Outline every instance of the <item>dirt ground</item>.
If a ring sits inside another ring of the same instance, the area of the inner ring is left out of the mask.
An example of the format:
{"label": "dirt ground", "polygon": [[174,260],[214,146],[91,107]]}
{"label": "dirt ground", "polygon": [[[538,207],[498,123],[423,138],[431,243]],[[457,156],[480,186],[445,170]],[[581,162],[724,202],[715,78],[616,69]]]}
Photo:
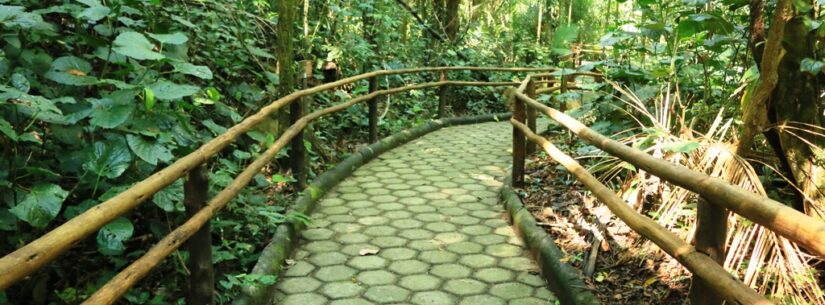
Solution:
{"label": "dirt ground", "polygon": [[538,158],[528,165],[526,182],[528,186],[521,191],[522,199],[537,221],[554,239],[565,254],[564,260],[578,270],[585,281],[603,304],[688,304],[687,295],[690,287],[690,274],[673,259],[657,249],[655,245],[644,240],[611,213],[609,209],[593,198],[584,187],[555,162],[548,158]]}

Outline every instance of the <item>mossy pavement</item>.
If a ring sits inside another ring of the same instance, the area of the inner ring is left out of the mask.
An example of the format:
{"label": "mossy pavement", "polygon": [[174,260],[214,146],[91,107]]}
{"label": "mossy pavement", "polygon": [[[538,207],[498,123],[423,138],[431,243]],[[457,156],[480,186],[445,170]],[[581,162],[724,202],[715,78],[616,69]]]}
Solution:
{"label": "mossy pavement", "polygon": [[555,304],[556,300],[538,273],[537,265],[528,258],[522,242],[505,220],[503,208],[498,204],[498,192],[510,161],[511,129],[506,121],[444,128],[383,154],[360,168],[323,198],[312,215],[313,224],[302,233],[302,241],[277,286],[275,303],[289,305],[322,305],[413,304],[422,305],[471,304],[502,305]]}

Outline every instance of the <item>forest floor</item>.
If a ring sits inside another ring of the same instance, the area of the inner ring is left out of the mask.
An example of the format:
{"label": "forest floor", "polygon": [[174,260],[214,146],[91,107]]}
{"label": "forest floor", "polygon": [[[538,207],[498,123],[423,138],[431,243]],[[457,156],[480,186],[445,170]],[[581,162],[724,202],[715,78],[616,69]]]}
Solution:
{"label": "forest floor", "polygon": [[[609,209],[594,198],[580,183],[555,161],[539,153],[540,157],[535,158],[532,163],[528,164],[524,202],[537,221],[554,239],[565,255],[563,260],[574,267],[603,304],[686,304],[690,283],[689,274],[673,259],[642,238],[611,213]],[[567,135],[551,134],[550,141],[557,144],[567,142]]]}

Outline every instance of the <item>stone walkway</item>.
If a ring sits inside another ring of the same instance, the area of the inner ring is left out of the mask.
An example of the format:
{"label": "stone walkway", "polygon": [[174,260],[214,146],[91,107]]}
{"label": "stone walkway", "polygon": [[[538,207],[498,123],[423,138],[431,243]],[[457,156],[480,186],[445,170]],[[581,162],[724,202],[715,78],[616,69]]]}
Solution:
{"label": "stone walkway", "polygon": [[529,259],[521,241],[503,218],[503,210],[498,204],[498,193],[506,168],[510,163],[511,129],[506,122],[500,122],[444,128],[386,153],[362,167],[325,197],[312,215],[314,225],[303,233],[304,241],[294,255],[294,262],[277,286],[276,304],[309,305],[322,304],[341,305],[396,304],[438,305],[456,304],[467,305],[502,305],[555,304],[555,299],[537,273],[537,265]]}

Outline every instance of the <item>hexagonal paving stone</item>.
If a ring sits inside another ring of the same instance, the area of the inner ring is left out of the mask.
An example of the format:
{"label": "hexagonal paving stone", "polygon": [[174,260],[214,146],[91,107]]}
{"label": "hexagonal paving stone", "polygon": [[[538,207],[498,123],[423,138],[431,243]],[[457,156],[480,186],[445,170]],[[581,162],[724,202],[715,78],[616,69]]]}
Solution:
{"label": "hexagonal paving stone", "polygon": [[388,236],[395,235],[398,230],[396,228],[389,226],[381,225],[383,226],[372,226],[364,230],[363,233],[370,236]]}
{"label": "hexagonal paving stone", "polygon": [[464,298],[458,305],[474,305],[478,304],[491,305],[504,305],[505,301],[500,298],[494,296],[486,295],[475,295],[477,296],[472,296]]}
{"label": "hexagonal paving stone", "polygon": [[536,269],[534,263],[529,258],[521,256],[512,257],[506,258],[501,261],[500,266],[516,271],[526,271]]}
{"label": "hexagonal paving stone", "polygon": [[398,247],[404,245],[408,241],[405,239],[393,236],[383,236],[381,237],[377,237],[370,241],[370,243],[379,247],[384,248]]}
{"label": "hexagonal paving stone", "polygon": [[455,299],[450,295],[446,293],[439,291],[427,291],[423,292],[418,292],[414,294],[411,300],[412,304],[423,305],[449,305],[455,303]]}
{"label": "hexagonal paving stone", "polygon": [[421,229],[405,229],[407,230],[402,230],[398,235],[404,238],[412,240],[425,239],[431,239],[435,234],[429,231]]}
{"label": "hexagonal paving stone", "polygon": [[302,237],[307,240],[315,241],[328,240],[334,233],[333,231],[328,229],[322,228],[315,228],[313,229],[309,229],[302,232]]}
{"label": "hexagonal paving stone", "polygon": [[347,264],[348,265],[357,269],[362,270],[377,269],[385,267],[387,264],[387,260],[378,256],[360,256],[358,257],[351,258]]}
{"label": "hexagonal paving stone", "polygon": [[472,241],[483,245],[488,245],[501,244],[507,242],[508,238],[504,236],[492,234],[488,234],[490,235],[483,235],[477,236],[472,239]]}
{"label": "hexagonal paving stone", "polygon": [[328,266],[326,267],[321,267],[316,271],[315,276],[319,280],[328,282],[349,279],[356,274],[356,270],[349,267],[343,266]]}
{"label": "hexagonal paving stone", "polygon": [[434,223],[429,223],[425,225],[425,229],[435,232],[452,232],[456,230],[456,226],[453,224],[446,222],[432,222]]}
{"label": "hexagonal paving stone", "polygon": [[283,279],[277,283],[278,289],[283,292],[287,294],[294,294],[306,292],[311,292],[315,290],[321,286],[321,282],[313,278],[309,277],[298,277],[296,278],[289,278]]}
{"label": "hexagonal paving stone", "polygon": [[359,233],[346,233],[348,234],[343,234],[336,236],[335,240],[341,243],[348,244],[363,243],[369,240],[370,238],[369,236]]}
{"label": "hexagonal paving stone", "polygon": [[340,249],[340,252],[352,257],[361,255],[361,251],[367,249],[372,250],[376,250],[380,251],[380,247],[375,246],[370,244],[362,243],[352,244],[347,245]]}
{"label": "hexagonal paving stone", "polygon": [[436,213],[420,213],[416,215],[415,214],[414,218],[421,221],[426,222],[439,222],[444,220],[445,218],[442,214]]}
{"label": "hexagonal paving stone", "polygon": [[472,275],[476,278],[489,283],[497,283],[507,281],[513,277],[513,273],[510,271],[505,269],[493,267],[494,268],[487,268],[477,271]]}
{"label": "hexagonal paving stone", "polygon": [[476,254],[481,253],[483,249],[484,249],[482,245],[472,242],[459,242],[457,243],[451,244],[447,246],[447,250],[459,254]]}
{"label": "hexagonal paving stone", "polygon": [[393,262],[389,265],[389,269],[397,273],[402,274],[410,274],[426,272],[430,266],[423,262],[416,260],[406,260],[400,261]]}
{"label": "hexagonal paving stone", "polygon": [[479,281],[467,278],[460,279],[456,279],[450,280],[444,285],[444,289],[454,294],[459,295],[469,295],[478,294],[484,292],[487,288],[487,284]]}
{"label": "hexagonal paving stone", "polygon": [[297,294],[292,294],[288,295],[277,304],[292,305],[322,305],[327,303],[327,298],[322,295],[315,293],[301,293]]}
{"label": "hexagonal paving stone", "polygon": [[423,251],[418,257],[418,259],[433,264],[449,263],[457,261],[458,256],[455,254],[450,252],[439,250],[432,250],[428,251]]}
{"label": "hexagonal paving stone", "polygon": [[399,282],[400,286],[408,289],[414,291],[418,291],[431,290],[436,288],[441,285],[441,280],[438,278],[430,275],[424,274],[417,274],[403,277]]}
{"label": "hexagonal paving stone", "polygon": [[342,298],[353,297],[358,295],[365,289],[358,284],[348,281],[343,281],[341,282],[334,282],[325,284],[320,290],[320,292],[330,298],[337,299]]}
{"label": "hexagonal paving stone", "polygon": [[523,272],[516,275],[516,280],[519,280],[518,281],[534,287],[543,287],[548,284],[546,283],[545,283],[543,278],[541,278],[541,276],[527,272]]}
{"label": "hexagonal paving stone", "polygon": [[440,247],[439,246],[436,241],[430,240],[415,240],[410,242],[406,245],[411,249],[412,249],[420,251],[424,251],[437,249]]}
{"label": "hexagonal paving stone", "polygon": [[487,267],[491,266],[495,264],[496,260],[495,258],[487,255],[481,254],[476,254],[472,255],[462,256],[459,261],[462,264],[475,269]]}
{"label": "hexagonal paving stone", "polygon": [[394,211],[384,212],[384,216],[390,219],[404,219],[412,217],[412,213],[402,210],[396,210]]}
{"label": "hexagonal paving stone", "polygon": [[383,285],[390,284],[396,282],[397,276],[389,272],[382,270],[376,270],[372,271],[361,272],[356,279],[360,282],[366,285]]}
{"label": "hexagonal paving stone", "polygon": [[485,251],[487,254],[499,257],[511,257],[518,256],[522,254],[522,249],[519,247],[507,244],[498,244],[492,245],[487,247]]}
{"label": "hexagonal paving stone", "polygon": [[324,253],[319,253],[312,256],[309,260],[311,263],[317,266],[323,266],[338,265],[342,264],[347,261],[347,256],[341,253],[335,252],[326,252]]}
{"label": "hexagonal paving stone", "polygon": [[284,274],[285,276],[289,277],[293,277],[306,276],[314,270],[315,266],[304,261],[296,261],[294,265],[288,267]]}
{"label": "hexagonal paving stone", "polygon": [[356,232],[362,229],[363,227],[362,225],[353,223],[336,223],[329,226],[329,229],[338,233],[351,233]]}
{"label": "hexagonal paving stone", "polygon": [[435,265],[430,271],[430,273],[440,277],[450,279],[467,277],[471,274],[472,270],[462,265],[456,264],[442,264],[440,265]]}
{"label": "hexagonal paving stone", "polygon": [[393,248],[380,250],[378,255],[392,261],[404,260],[413,258],[417,255],[416,251],[408,248],[401,247],[397,248]]}
{"label": "hexagonal paving stone", "polygon": [[368,288],[364,293],[364,297],[373,301],[383,303],[398,302],[403,301],[407,299],[410,293],[409,291],[403,288],[393,285],[386,285],[382,286],[376,286]]}
{"label": "hexagonal paving stone", "polygon": [[422,222],[412,219],[398,219],[400,220],[396,220],[392,221],[391,225],[398,228],[403,229],[407,229],[418,228],[422,226]]}
{"label": "hexagonal paving stone", "polygon": [[358,219],[359,224],[360,223],[368,226],[379,225],[387,224],[389,221],[389,219],[385,217],[379,216],[373,216],[369,217],[365,217]]}
{"label": "hexagonal paving stone", "polygon": [[375,304],[371,302],[360,298],[350,298],[349,299],[345,299],[335,300],[328,304],[330,305],[373,305]]}
{"label": "hexagonal paving stone", "polygon": [[341,248],[341,245],[332,241],[316,241],[308,243],[304,245],[303,249],[310,252],[318,253],[325,252],[334,251]]}
{"label": "hexagonal paving stone", "polygon": [[521,283],[502,283],[493,285],[490,289],[490,293],[499,297],[506,299],[514,299],[527,297],[532,295],[534,288]]}
{"label": "hexagonal paving stone", "polygon": [[462,227],[460,231],[463,233],[470,235],[484,235],[489,234],[493,231],[490,227],[481,225],[474,225],[470,226]]}
{"label": "hexagonal paving stone", "polygon": [[456,243],[464,241],[468,239],[468,236],[464,234],[455,232],[449,232],[445,233],[441,233],[437,234],[434,238],[434,240],[441,242],[443,244],[447,245]]}

